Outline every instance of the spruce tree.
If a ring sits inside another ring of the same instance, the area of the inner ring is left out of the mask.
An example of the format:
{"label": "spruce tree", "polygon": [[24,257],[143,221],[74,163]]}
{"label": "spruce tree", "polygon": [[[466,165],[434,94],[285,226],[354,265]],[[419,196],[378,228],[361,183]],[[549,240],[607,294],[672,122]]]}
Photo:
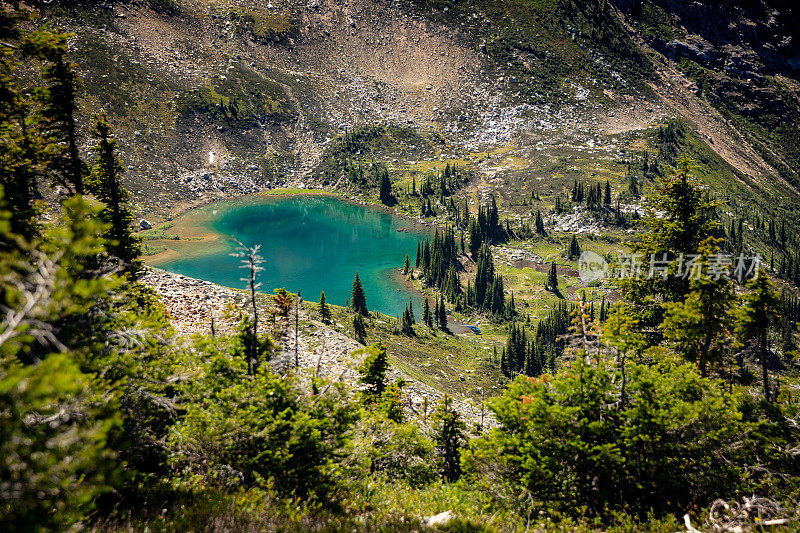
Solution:
{"label": "spruce tree", "polygon": [[323,323],[328,324],[331,319],[331,312],[329,307],[327,304],[325,294],[322,290],[320,297],[319,306],[320,312],[320,316]]}
{"label": "spruce tree", "polygon": [[74,114],[76,110],[75,89],[77,78],[74,65],[66,59],[68,48],[68,35],[41,29],[30,34],[21,45],[27,53],[47,62],[41,76],[49,85],[39,93],[42,106],[41,115],[42,119],[41,126],[42,133],[48,144],[51,174],[57,183],[78,194],[84,194],[84,179],[86,172],[86,166],[80,159]]}
{"label": "spruce tree", "polygon": [[483,239],[481,233],[480,229],[476,221],[473,219],[470,224],[469,231],[469,249],[472,256],[473,260],[477,260],[478,253],[481,248]]}
{"label": "spruce tree", "polygon": [[[702,376],[707,376],[707,363],[721,363],[723,358],[726,333],[731,329],[732,313],[735,298],[732,283],[726,276],[716,279],[709,275],[701,275],[691,281],[689,293],[682,303],[666,303],[666,313],[662,328],[666,338],[674,342],[678,348],[680,353],[690,360],[698,362]],[[718,243],[721,239],[708,238],[701,246],[701,255],[697,262],[705,265],[719,252]]]}
{"label": "spruce tree", "polygon": [[567,257],[571,260],[577,259],[581,253],[581,249],[579,244],[575,235],[573,235],[569,245],[567,249]]}
{"label": "spruce tree", "polygon": [[360,315],[366,316],[368,312],[364,290],[357,271],[356,271],[352,287],[350,304],[353,310]]}
{"label": "spruce tree", "polygon": [[128,270],[134,270],[139,253],[138,240],[132,232],[131,227],[133,216],[127,204],[129,193],[122,185],[120,177],[123,171],[123,167],[116,154],[117,144],[111,133],[108,123],[104,115],[96,116],[92,135],[98,140],[94,148],[97,155],[96,161],[87,180],[87,189],[107,206],[101,211],[101,219],[110,224],[110,228],[106,236],[109,241],[108,252],[123,261]]}
{"label": "spruce tree", "polygon": [[535,224],[536,233],[543,236],[546,236],[546,232],[542,216],[541,211],[537,209]]}
{"label": "spruce tree", "polygon": [[408,275],[408,274],[410,270],[410,259],[408,254],[406,254],[404,264],[403,271],[403,275]]}
{"label": "spruce tree", "polygon": [[[30,131],[30,125],[35,123],[36,117],[31,114],[32,103],[26,91],[19,86],[15,74],[20,64],[11,52],[0,55],[0,129],[4,141],[0,145],[0,185],[4,190],[4,204],[13,215],[9,221],[11,233],[22,237],[26,240],[31,240],[38,231],[34,202],[38,188],[38,181],[43,175],[48,156],[44,140]],[[8,11],[1,14],[3,25],[8,25],[4,32],[17,36],[19,31],[15,28],[16,19]],[[12,246],[11,242],[3,244]]]}
{"label": "spruce tree", "polygon": [[394,198],[392,193],[391,182],[389,178],[388,170],[384,169],[378,169],[379,175],[379,195],[381,202],[387,205],[394,203]]}
{"label": "spruce tree", "polygon": [[366,349],[367,355],[358,370],[359,376],[358,383],[366,386],[366,390],[363,392],[365,400],[369,403],[375,402],[382,396],[388,385],[387,380],[387,372],[389,368],[388,356],[386,350],[386,346],[380,343],[376,343]]}
{"label": "spruce tree", "polygon": [[442,330],[447,331],[448,329],[448,320],[446,308],[444,299],[442,296],[437,307],[438,311],[438,319],[439,325]]}
{"label": "spruce tree", "polygon": [[407,304],[402,315],[401,328],[401,333],[407,335],[411,336],[414,334],[413,327],[413,321],[410,310]]}
{"label": "spruce tree", "polygon": [[366,327],[363,318],[361,314],[356,314],[353,319],[353,326],[355,339],[362,344],[365,344],[366,340]]}
{"label": "spruce tree", "polygon": [[551,267],[548,275],[547,288],[553,292],[557,292],[558,288],[558,279],[557,270],[555,262],[551,262]]}
{"label": "spruce tree", "polygon": [[764,396],[767,401],[772,400],[770,390],[768,371],[768,333],[770,329],[777,321],[779,317],[780,299],[774,289],[774,285],[764,273],[759,273],[745,285],[748,290],[742,300],[742,304],[737,313],[737,323],[736,333],[744,340],[755,340],[759,349],[759,356],[762,368],[762,375]]}
{"label": "spruce tree", "polygon": [[445,394],[433,416],[433,439],[440,459],[441,469],[441,474],[444,480],[451,482],[455,481],[461,476],[461,467],[460,463],[461,451],[466,446],[466,426],[459,413],[453,406],[453,401],[451,397]]}
{"label": "spruce tree", "polygon": [[433,327],[433,316],[430,307],[429,300],[426,298],[424,298],[423,315],[423,321],[426,326],[432,329]]}

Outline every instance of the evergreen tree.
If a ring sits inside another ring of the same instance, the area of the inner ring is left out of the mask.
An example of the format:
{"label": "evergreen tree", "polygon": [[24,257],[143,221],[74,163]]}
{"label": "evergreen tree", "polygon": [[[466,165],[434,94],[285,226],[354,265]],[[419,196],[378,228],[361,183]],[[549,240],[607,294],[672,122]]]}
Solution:
{"label": "evergreen tree", "polygon": [[764,396],[767,401],[772,400],[770,390],[768,371],[768,331],[777,322],[780,303],[779,295],[774,291],[774,285],[764,273],[760,273],[746,284],[747,291],[742,300],[742,304],[737,313],[737,322],[736,333],[744,340],[756,340],[759,350],[759,356],[762,368],[762,375]]}
{"label": "evergreen tree", "polygon": [[554,292],[558,292],[558,277],[557,270],[555,262],[551,262],[551,267],[548,275],[547,288]]}
{"label": "evergreen tree", "polygon": [[[261,266],[264,260],[259,253],[260,245],[249,248],[236,239],[238,247],[230,256],[242,259],[240,267],[248,270],[248,277],[244,279],[248,284],[250,292],[250,303],[253,314],[243,315],[238,336],[239,344],[235,350],[240,357],[246,361],[248,375],[255,376],[261,363],[269,358],[273,349],[272,340],[267,336],[260,336],[259,331],[259,316],[256,297],[256,292],[262,284],[256,280],[259,272],[265,269]],[[283,295],[289,302],[286,308],[286,315],[291,307],[291,297],[284,288],[279,291],[275,290],[277,295]]]}
{"label": "evergreen tree", "polygon": [[491,251],[488,245],[482,246],[477,258],[477,266],[475,280],[473,287],[475,294],[475,306],[479,308],[491,308],[491,291],[495,278],[494,266]]}
{"label": "evergreen tree", "polygon": [[482,245],[483,240],[480,229],[476,221],[473,219],[470,224],[469,231],[469,249],[474,261],[477,259],[477,255]]}
{"label": "evergreen tree", "polygon": [[356,314],[353,319],[353,323],[354,335],[357,341],[361,343],[361,344],[365,344],[366,340],[366,327],[365,323],[361,314]]}
{"label": "evergreen tree", "polygon": [[368,312],[364,290],[357,271],[356,271],[352,289],[350,303],[353,310],[360,315],[366,316]]}
{"label": "evergreen tree", "polygon": [[[711,215],[717,203],[704,200],[702,192],[692,177],[693,162],[687,158],[683,158],[679,161],[677,169],[672,169],[669,175],[656,183],[656,193],[650,201],[651,205],[644,222],[652,230],[631,244],[633,251],[645,257],[654,257],[660,260],[666,255],[667,261],[675,261],[670,268],[673,274],[677,273],[678,264],[676,254],[696,254],[702,241],[709,236],[717,227],[717,222]],[[627,298],[635,303],[647,306],[651,300],[681,301],[689,290],[689,281],[685,276],[670,275],[666,276],[654,276],[623,283],[624,292]],[[652,317],[658,321],[661,315]]]}
{"label": "evergreen tree", "polygon": [[581,249],[579,244],[575,235],[573,235],[567,250],[567,256],[570,260],[574,260],[578,258],[581,253]]}
{"label": "evergreen tree", "polygon": [[[726,277],[715,278],[704,274],[691,281],[690,291],[683,302],[666,304],[666,315],[662,327],[666,338],[676,343],[680,353],[690,360],[698,362],[703,377],[707,376],[707,366],[709,362],[718,363],[722,361],[724,347],[723,342],[727,331],[731,329],[732,313],[735,298],[731,281]],[[719,252],[717,244],[720,240],[709,238],[701,246],[701,255],[697,262],[705,266],[713,255]]]}
{"label": "evergreen tree", "polygon": [[610,208],[612,203],[610,182],[607,180],[605,184],[605,192],[604,196],[603,203],[606,208]]}
{"label": "evergreen tree", "polygon": [[432,426],[433,438],[441,464],[441,474],[444,480],[451,482],[456,481],[461,475],[461,467],[460,463],[461,453],[466,444],[466,426],[459,413],[453,406],[453,399],[445,393],[433,416]]}
{"label": "evergreen tree", "polygon": [[541,211],[537,209],[536,216],[535,225],[536,233],[543,236],[547,235],[541,213]]}
{"label": "evergreen tree", "polygon": [[105,204],[105,208],[101,212],[101,218],[111,225],[107,234],[109,242],[108,251],[123,261],[128,269],[134,269],[139,253],[138,240],[132,232],[131,227],[133,217],[126,203],[129,197],[129,193],[122,185],[120,176],[123,171],[123,167],[116,154],[117,142],[112,136],[105,115],[95,117],[95,123],[92,133],[98,141],[94,149],[97,154],[96,162],[86,184],[89,191]]}
{"label": "evergreen tree", "polygon": [[404,264],[403,271],[403,275],[408,275],[408,274],[410,270],[410,259],[408,254],[406,254]]}
{"label": "evergreen tree", "polygon": [[383,170],[379,170],[379,195],[381,202],[387,205],[393,204],[395,199],[392,193],[391,181],[389,180],[388,170],[384,168]]}
{"label": "evergreen tree", "polygon": [[368,403],[376,403],[382,395],[388,386],[387,373],[389,367],[388,356],[386,350],[386,346],[378,342],[365,349],[366,357],[358,369],[359,376],[358,383],[366,386],[363,392],[364,399]]}
{"label": "evergreen tree", "polygon": [[48,144],[51,174],[57,183],[80,195],[84,193],[85,164],[80,160],[74,114],[76,110],[75,89],[77,78],[74,65],[65,59],[68,49],[67,34],[53,32],[46,30],[31,32],[22,44],[23,50],[47,63],[42,74],[43,79],[48,83],[47,87],[39,92],[42,108],[41,115],[42,119],[41,126],[42,133]]}
{"label": "evergreen tree", "polygon": [[421,264],[422,259],[421,252],[421,244],[418,240],[417,247],[416,257],[415,264],[415,268],[419,268]]}
{"label": "evergreen tree", "polygon": [[413,319],[408,305],[407,304],[402,315],[401,326],[401,333],[407,335],[412,336],[414,335],[413,324]]}
{"label": "evergreen tree", "polygon": [[388,419],[397,424],[403,423],[405,416],[403,406],[403,389],[406,383],[403,379],[399,379],[387,387],[382,395],[378,404],[380,411],[384,413]]}
{"label": "evergreen tree", "polygon": [[327,304],[325,294],[322,290],[320,297],[319,305],[320,313],[320,317],[323,323],[328,324],[331,319],[331,312],[329,307]]}
{"label": "evergreen tree", "polygon": [[431,311],[429,301],[427,298],[424,298],[423,315],[423,321],[426,326],[432,329],[433,327],[433,314]]}
{"label": "evergreen tree", "polygon": [[446,308],[443,296],[441,297],[439,303],[436,307],[437,322],[440,328],[444,331],[448,331],[448,321]]}

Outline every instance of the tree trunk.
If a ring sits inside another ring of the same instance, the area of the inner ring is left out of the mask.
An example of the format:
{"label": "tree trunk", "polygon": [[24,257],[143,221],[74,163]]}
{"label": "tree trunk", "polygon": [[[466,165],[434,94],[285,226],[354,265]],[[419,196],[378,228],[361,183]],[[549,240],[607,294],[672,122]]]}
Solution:
{"label": "tree trunk", "polygon": [[768,373],[767,362],[767,339],[766,330],[762,331],[760,336],[761,356],[762,371],[764,391],[765,399],[770,402],[770,393]]}

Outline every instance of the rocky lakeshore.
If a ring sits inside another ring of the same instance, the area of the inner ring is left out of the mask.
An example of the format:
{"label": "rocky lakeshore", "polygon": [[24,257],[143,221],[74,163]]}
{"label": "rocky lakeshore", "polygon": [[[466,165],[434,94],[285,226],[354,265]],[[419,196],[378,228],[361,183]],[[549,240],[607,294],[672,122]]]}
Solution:
{"label": "rocky lakeshore", "polygon": [[[210,334],[212,317],[216,333],[228,334],[234,330],[236,323],[234,311],[247,305],[247,295],[242,291],[154,268],[148,266],[141,278],[142,282],[153,289],[159,296],[175,329],[182,335],[201,334]],[[282,349],[272,362],[277,371],[283,371],[294,366],[296,356],[302,373],[307,376],[315,375],[335,381],[342,381],[355,387],[358,377],[357,367],[361,364],[362,357],[355,352],[364,346],[332,327],[312,318],[305,307],[300,310],[297,344],[295,340],[293,323],[280,325],[277,329],[284,334],[274,336]],[[425,401],[427,397],[427,416],[431,413],[443,395],[440,391],[405,375],[394,369],[390,369],[390,379],[403,378],[406,382],[407,413],[413,417],[425,417]],[[455,397],[454,405],[470,424],[481,422],[481,407],[476,403]],[[484,411],[484,428],[495,424],[489,411]]]}

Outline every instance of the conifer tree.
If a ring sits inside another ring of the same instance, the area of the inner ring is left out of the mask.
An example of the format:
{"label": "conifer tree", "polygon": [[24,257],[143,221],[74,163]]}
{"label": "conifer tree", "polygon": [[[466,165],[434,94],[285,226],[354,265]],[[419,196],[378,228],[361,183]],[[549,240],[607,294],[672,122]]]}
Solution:
{"label": "conifer tree", "polygon": [[391,182],[389,178],[388,172],[385,168],[378,170],[379,176],[379,195],[381,202],[387,205],[393,203],[394,199],[392,192]]}
{"label": "conifer tree", "polygon": [[[678,168],[670,170],[670,174],[656,183],[656,193],[650,201],[651,205],[644,221],[651,231],[645,234],[632,244],[633,251],[645,257],[655,257],[660,259],[666,254],[668,260],[674,260],[679,253],[688,254],[697,254],[701,242],[709,236],[719,225],[711,214],[717,203],[703,199],[702,191],[692,178],[693,162],[687,158],[682,158],[678,163]],[[664,277],[656,276],[641,280],[632,280],[623,284],[625,295],[635,303],[646,304],[652,299],[676,302],[682,300],[689,290],[689,281],[684,276],[671,275]],[[677,263],[672,266],[674,272],[677,267]]]}
{"label": "conifer tree", "polygon": [[352,287],[350,304],[353,310],[360,315],[366,316],[368,312],[364,290],[361,281],[357,272],[356,271]]}
{"label": "conifer tree", "polygon": [[405,416],[403,406],[403,389],[407,383],[403,379],[400,379],[390,384],[385,390],[379,401],[378,406],[381,412],[385,414],[387,418],[397,424],[403,423]]}
{"label": "conifer tree", "polygon": [[411,336],[414,334],[413,327],[413,319],[408,305],[407,304],[402,315],[401,326],[401,333],[407,335]]}
{"label": "conifer tree", "polygon": [[447,313],[444,298],[441,296],[439,302],[436,308],[437,321],[441,330],[447,331],[448,325]]}
{"label": "conifer tree", "polygon": [[[248,271],[248,277],[242,279],[248,283],[250,294],[250,303],[252,311],[252,315],[243,315],[238,336],[239,344],[237,350],[240,356],[246,360],[248,375],[255,376],[261,363],[269,358],[273,349],[272,340],[267,336],[260,336],[259,331],[259,316],[256,297],[256,292],[262,284],[256,280],[259,272],[265,269],[261,266],[264,261],[259,252],[260,244],[251,248],[236,240],[238,247],[230,256],[241,259],[240,267]],[[283,293],[287,294],[284,288]]]}
{"label": "conifer tree", "polygon": [[474,261],[477,260],[478,253],[481,248],[483,239],[481,233],[480,229],[476,221],[473,219],[470,224],[469,231],[469,249]]}
{"label": "conifer tree", "polygon": [[[42,139],[31,133],[29,125],[35,119],[29,115],[32,105],[24,91],[19,87],[14,75],[19,65],[11,53],[0,54],[0,129],[3,135],[3,141],[0,145],[0,185],[4,190],[4,203],[13,214],[9,221],[11,233],[30,241],[38,230],[34,202],[38,189],[38,180],[43,176],[47,159],[46,146]],[[5,31],[17,35],[17,30],[9,14],[5,12],[2,22],[11,26]]]}
{"label": "conifer tree", "polygon": [[759,356],[762,368],[762,375],[764,394],[766,401],[772,401],[768,373],[768,333],[772,325],[776,323],[779,316],[780,298],[774,290],[774,285],[764,273],[759,274],[746,284],[747,291],[742,300],[742,304],[737,313],[737,323],[736,333],[744,340],[756,340],[759,350]]}
{"label": "conifer tree", "polygon": [[387,372],[389,368],[388,356],[386,350],[386,346],[378,342],[366,349],[367,355],[358,370],[359,376],[358,383],[365,385],[364,397],[367,402],[376,402],[383,394],[387,387]]}
{"label": "conifer tree", "polygon": [[461,475],[461,467],[460,463],[461,451],[466,444],[466,426],[458,412],[454,407],[452,398],[445,394],[433,416],[433,438],[441,463],[441,474],[444,480],[451,482],[456,481]]}
{"label": "conifer tree", "polygon": [[108,249],[109,253],[121,259],[129,270],[135,269],[137,259],[139,255],[138,241],[131,229],[133,218],[132,214],[126,203],[129,198],[129,193],[122,185],[120,177],[123,171],[123,167],[116,154],[117,144],[111,133],[105,115],[95,116],[95,123],[92,133],[98,141],[94,149],[97,154],[96,162],[86,184],[89,191],[105,204],[100,216],[106,222],[110,224],[110,228],[106,236],[109,241]]}
{"label": "conifer tree", "polygon": [[432,329],[433,327],[433,315],[430,308],[429,300],[426,298],[424,298],[423,315],[423,321],[426,326]]}
{"label": "conifer tree", "polygon": [[[703,377],[707,376],[707,364],[711,362],[722,362],[723,342],[726,332],[731,328],[732,310],[734,302],[734,294],[731,281],[725,276],[716,279],[708,275],[701,275],[691,281],[690,291],[683,302],[666,304],[666,314],[662,327],[666,338],[676,343],[681,354],[690,360],[698,362]],[[699,264],[707,264],[711,257],[720,251],[717,245],[722,239],[708,238],[701,246],[701,255],[698,259]]]}
{"label": "conifer tree", "polygon": [[331,319],[331,312],[329,307],[327,304],[325,294],[322,290],[320,297],[319,305],[320,311],[320,316],[323,323],[328,324]]}
{"label": "conifer tree", "polygon": [[39,30],[29,34],[22,44],[22,49],[47,63],[42,73],[42,77],[49,85],[38,93],[43,106],[41,127],[42,133],[48,144],[51,174],[57,183],[78,194],[84,194],[84,179],[86,172],[86,166],[80,159],[74,114],[76,109],[75,90],[77,79],[74,65],[66,59],[68,35],[45,30]]}
{"label": "conifer tree", "polygon": [[581,253],[581,249],[579,244],[575,235],[573,235],[567,250],[567,257],[571,260],[577,259]]}
{"label": "conifer tree", "polygon": [[551,262],[551,267],[548,275],[547,288],[555,293],[558,289],[558,279],[557,270],[555,262]]}
{"label": "conifer tree", "polygon": [[356,314],[353,319],[353,323],[354,335],[357,341],[361,343],[361,344],[365,344],[366,340],[366,327],[363,318],[361,314]]}
{"label": "conifer tree", "polygon": [[404,264],[403,271],[403,275],[408,275],[408,274],[410,270],[410,259],[408,254],[406,254]]}
{"label": "conifer tree", "polygon": [[538,234],[543,236],[547,235],[541,213],[541,211],[537,209],[535,224],[535,229]]}

